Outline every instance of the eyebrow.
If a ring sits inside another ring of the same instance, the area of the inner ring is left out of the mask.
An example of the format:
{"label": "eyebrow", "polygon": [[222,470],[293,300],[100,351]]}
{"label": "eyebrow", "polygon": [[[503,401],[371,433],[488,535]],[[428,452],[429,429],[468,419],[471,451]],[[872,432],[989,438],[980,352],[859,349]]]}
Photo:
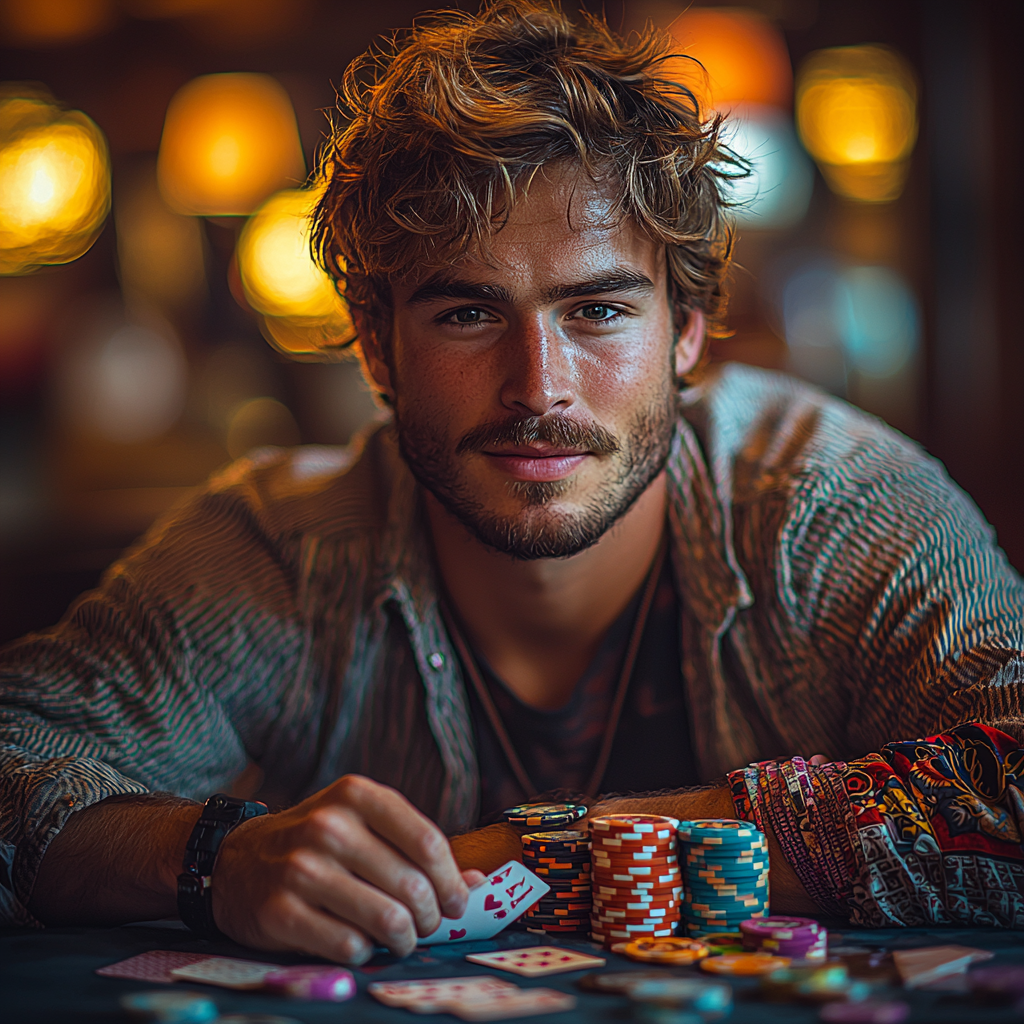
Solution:
{"label": "eyebrow", "polygon": [[[650,291],[655,287],[653,282],[646,274],[629,270],[619,270],[592,279],[555,286],[547,290],[543,296],[545,302],[552,303],[575,297],[631,291]],[[478,283],[452,278],[442,278],[428,282],[414,292],[408,301],[409,305],[422,304],[438,299],[474,299],[484,301],[496,301],[513,304],[514,298],[510,290],[503,286]]]}

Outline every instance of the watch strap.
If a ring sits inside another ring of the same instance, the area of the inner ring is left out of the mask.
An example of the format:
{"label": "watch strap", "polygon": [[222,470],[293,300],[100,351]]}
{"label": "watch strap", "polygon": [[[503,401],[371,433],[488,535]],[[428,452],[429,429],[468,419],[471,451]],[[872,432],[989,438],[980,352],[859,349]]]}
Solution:
{"label": "watch strap", "polygon": [[214,920],[212,906],[212,875],[222,841],[240,822],[269,813],[267,806],[259,801],[248,801],[222,794],[216,794],[207,800],[186,845],[182,872],[178,877],[178,908],[181,919],[193,932],[206,937],[220,935]]}

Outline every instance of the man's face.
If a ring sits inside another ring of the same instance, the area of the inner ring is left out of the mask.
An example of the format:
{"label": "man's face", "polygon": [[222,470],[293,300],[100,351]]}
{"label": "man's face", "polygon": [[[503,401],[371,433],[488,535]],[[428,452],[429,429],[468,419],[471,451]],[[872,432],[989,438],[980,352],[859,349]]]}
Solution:
{"label": "man's face", "polygon": [[539,174],[502,229],[493,236],[487,257],[475,253],[439,272],[430,272],[393,286],[394,319],[386,357],[368,360],[377,379],[384,376],[393,399],[402,453],[419,482],[485,544],[521,559],[569,556],[596,542],[663,470],[675,423],[674,324],[663,249],[613,213],[613,194],[570,168],[549,169]]}

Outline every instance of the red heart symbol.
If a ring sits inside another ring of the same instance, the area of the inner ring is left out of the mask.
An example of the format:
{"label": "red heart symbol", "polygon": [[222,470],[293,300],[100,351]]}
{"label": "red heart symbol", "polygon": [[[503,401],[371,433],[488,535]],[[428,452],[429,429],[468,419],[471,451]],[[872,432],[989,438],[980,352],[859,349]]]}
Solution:
{"label": "red heart symbol", "polygon": [[502,902],[494,898],[492,894],[487,894],[485,899],[484,910],[488,911],[496,909],[502,906]]}
{"label": "red heart symbol", "polygon": [[507,914],[506,910],[501,910],[494,914],[494,917],[498,919],[504,918]]}
{"label": "red heart symbol", "polygon": [[451,929],[449,935],[450,942],[463,938],[467,934],[467,930],[465,928],[461,929]]}

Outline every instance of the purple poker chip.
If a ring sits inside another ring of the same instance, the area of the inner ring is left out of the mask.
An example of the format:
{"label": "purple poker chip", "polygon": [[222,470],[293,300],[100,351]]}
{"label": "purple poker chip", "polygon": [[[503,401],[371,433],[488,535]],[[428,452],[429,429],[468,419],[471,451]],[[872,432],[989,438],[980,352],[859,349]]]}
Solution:
{"label": "purple poker chip", "polygon": [[1010,1003],[1024,998],[1024,967],[1009,965],[994,965],[980,968],[970,972],[968,978],[972,991],[981,996],[987,1003]]}
{"label": "purple poker chip", "polygon": [[808,918],[771,915],[766,917],[749,919],[740,923],[739,928],[743,934],[761,939],[769,938],[779,941],[790,941],[805,937],[813,937],[817,935],[821,927],[817,921]]}
{"label": "purple poker chip", "polygon": [[296,998],[311,1000],[340,1002],[352,998],[356,993],[356,985],[354,977],[351,972],[343,968],[325,965],[308,965],[281,968],[268,974],[263,981],[265,989]]}
{"label": "purple poker chip", "polygon": [[910,1014],[910,1004],[898,1001],[881,1001],[867,1000],[860,1002],[833,1002],[822,1007],[819,1013],[819,1019],[829,1024],[902,1024]]}

